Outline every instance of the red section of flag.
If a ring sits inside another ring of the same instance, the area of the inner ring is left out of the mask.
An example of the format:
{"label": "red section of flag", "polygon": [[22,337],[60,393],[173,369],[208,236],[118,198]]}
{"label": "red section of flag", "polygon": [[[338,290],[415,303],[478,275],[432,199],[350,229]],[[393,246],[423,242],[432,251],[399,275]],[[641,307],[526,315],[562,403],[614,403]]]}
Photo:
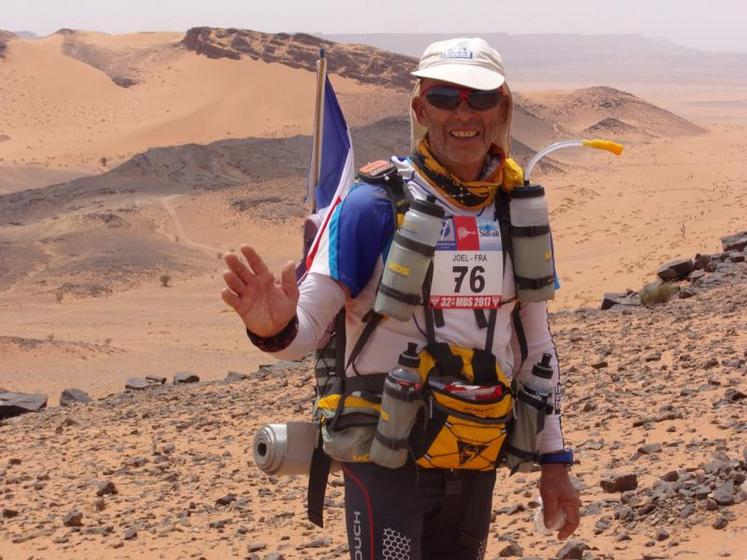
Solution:
{"label": "red section of flag", "polygon": [[476,217],[454,216],[453,221],[455,232],[456,246],[457,250],[479,250],[480,248],[478,231]]}

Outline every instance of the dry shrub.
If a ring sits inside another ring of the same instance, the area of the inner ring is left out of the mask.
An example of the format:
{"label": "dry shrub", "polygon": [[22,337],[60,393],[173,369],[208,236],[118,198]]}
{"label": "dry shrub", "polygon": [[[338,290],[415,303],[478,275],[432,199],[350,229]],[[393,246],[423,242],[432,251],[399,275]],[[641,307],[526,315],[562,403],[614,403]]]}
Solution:
{"label": "dry shrub", "polygon": [[640,292],[639,296],[642,304],[648,307],[656,304],[668,302],[679,290],[679,287],[669,282],[665,282],[660,284],[651,284],[643,288]]}

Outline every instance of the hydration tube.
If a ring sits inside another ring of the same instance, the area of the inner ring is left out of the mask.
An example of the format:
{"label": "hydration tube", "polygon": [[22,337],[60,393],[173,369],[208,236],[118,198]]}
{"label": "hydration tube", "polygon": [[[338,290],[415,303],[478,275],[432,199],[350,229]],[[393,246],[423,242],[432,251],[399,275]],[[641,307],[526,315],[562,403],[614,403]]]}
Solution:
{"label": "hydration tube", "polygon": [[550,153],[562,148],[579,147],[586,147],[596,149],[606,150],[619,156],[623,150],[623,145],[609,140],[599,139],[586,140],[578,139],[573,140],[566,140],[551,144],[537,152],[529,161],[525,169],[524,178],[526,183],[529,183],[532,171],[538,161]]}

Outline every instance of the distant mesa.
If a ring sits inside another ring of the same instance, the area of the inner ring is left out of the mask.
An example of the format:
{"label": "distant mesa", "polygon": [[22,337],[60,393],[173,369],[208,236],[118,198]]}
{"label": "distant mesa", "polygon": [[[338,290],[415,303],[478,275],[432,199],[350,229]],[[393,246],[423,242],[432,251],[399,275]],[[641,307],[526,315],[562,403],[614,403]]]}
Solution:
{"label": "distant mesa", "polygon": [[14,31],[13,34],[15,34],[17,38],[32,39],[38,39],[40,36],[35,33],[31,31],[26,30],[22,30],[20,31]]}
{"label": "distant mesa", "polygon": [[362,82],[409,91],[414,82],[409,73],[418,64],[414,58],[385,51],[369,46],[353,44],[340,44],[303,33],[289,34],[284,33],[270,34],[248,30],[199,27],[188,30],[182,42],[187,49],[212,58],[240,59],[245,57],[270,63],[279,63],[295,68],[315,71],[320,49],[324,48],[328,56],[328,72]]}

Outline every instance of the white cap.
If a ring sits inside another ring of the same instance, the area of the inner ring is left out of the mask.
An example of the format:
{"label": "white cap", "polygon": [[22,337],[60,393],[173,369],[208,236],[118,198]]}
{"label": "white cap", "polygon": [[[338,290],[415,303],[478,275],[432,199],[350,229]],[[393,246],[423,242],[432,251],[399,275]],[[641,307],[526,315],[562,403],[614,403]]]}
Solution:
{"label": "white cap", "polygon": [[457,38],[433,43],[427,47],[420,60],[418,69],[411,74],[420,78],[428,78],[457,84],[479,90],[492,90],[501,87],[505,81],[505,75],[503,63],[499,53],[484,40],[480,38]]}

